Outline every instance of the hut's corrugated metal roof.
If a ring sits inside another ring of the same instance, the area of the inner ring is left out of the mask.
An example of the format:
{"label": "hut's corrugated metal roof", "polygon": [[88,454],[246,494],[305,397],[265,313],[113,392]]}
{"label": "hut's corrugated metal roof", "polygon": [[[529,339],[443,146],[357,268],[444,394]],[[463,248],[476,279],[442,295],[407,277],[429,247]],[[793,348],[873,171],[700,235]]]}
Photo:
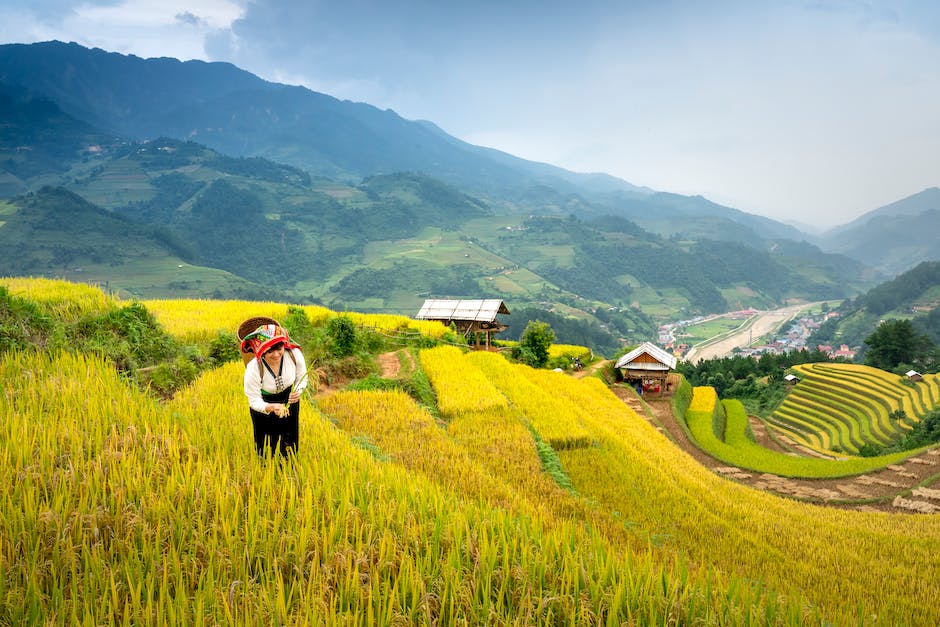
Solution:
{"label": "hut's corrugated metal roof", "polygon": [[[663,349],[650,342],[644,342],[640,346],[619,358],[615,366],[617,368],[624,368],[654,370],[669,369],[674,369],[676,365],[676,358],[672,355]],[[659,367],[655,364],[640,362],[635,364],[631,364],[635,359],[644,353],[649,355],[666,367]]]}
{"label": "hut's corrugated metal roof", "polygon": [[427,299],[418,313],[415,319],[432,320],[461,320],[487,322],[491,322],[495,320],[497,314],[507,314],[511,313],[501,299],[458,300],[436,299]]}

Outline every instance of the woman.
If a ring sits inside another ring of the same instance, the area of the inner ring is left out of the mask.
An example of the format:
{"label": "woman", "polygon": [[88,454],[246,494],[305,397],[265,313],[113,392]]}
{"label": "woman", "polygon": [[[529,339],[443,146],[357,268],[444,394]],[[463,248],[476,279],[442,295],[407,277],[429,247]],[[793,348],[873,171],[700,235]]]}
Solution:
{"label": "woman", "polygon": [[307,372],[304,357],[299,346],[290,342],[287,332],[277,324],[264,324],[246,336],[242,343],[242,349],[255,355],[247,364],[244,376],[244,391],[249,403],[254,432],[255,445],[259,456],[272,455],[276,449],[283,457],[297,452],[299,427],[299,399],[307,384]]}

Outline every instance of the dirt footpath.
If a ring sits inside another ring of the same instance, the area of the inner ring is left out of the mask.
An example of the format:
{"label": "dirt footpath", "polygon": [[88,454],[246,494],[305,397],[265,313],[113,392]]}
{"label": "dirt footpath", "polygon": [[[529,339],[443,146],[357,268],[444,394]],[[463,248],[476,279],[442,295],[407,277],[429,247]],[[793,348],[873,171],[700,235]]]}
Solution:
{"label": "dirt footpath", "polygon": [[[863,475],[836,479],[794,479],[732,467],[702,451],[688,437],[673,415],[670,398],[652,395],[641,400],[631,388],[616,384],[610,389],[624,402],[705,467],[731,480],[780,495],[836,507],[868,511],[940,513],[940,449],[936,449],[909,459],[902,463]],[[753,417],[750,422],[756,438],[762,446],[783,453],[789,452],[767,434],[763,423]]]}

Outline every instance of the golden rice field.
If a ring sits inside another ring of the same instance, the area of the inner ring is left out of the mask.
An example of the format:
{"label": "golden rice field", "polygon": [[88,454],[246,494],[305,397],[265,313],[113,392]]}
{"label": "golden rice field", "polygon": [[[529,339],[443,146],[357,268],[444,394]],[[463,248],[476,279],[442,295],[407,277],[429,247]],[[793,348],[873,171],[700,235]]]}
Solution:
{"label": "golden rice field", "polygon": [[[183,340],[196,342],[209,340],[221,331],[234,332],[245,319],[256,316],[263,316],[282,321],[288,316],[289,305],[270,302],[201,300],[197,299],[181,299],[177,300],[146,300],[142,302],[169,332]],[[348,315],[356,324],[385,331],[406,331],[417,332],[437,339],[443,337],[449,330],[439,322],[409,319],[405,316],[386,314],[337,313],[316,305],[300,306],[311,323],[318,324],[338,315]]]}
{"label": "golden rice field", "polygon": [[[623,625],[940,625],[940,516],[843,511],[790,501],[724,480],[696,463],[613,395],[598,378],[580,379],[496,361],[503,358],[440,347],[421,351],[419,362],[434,387],[443,421],[400,392],[345,392],[303,400],[299,454],[291,463],[263,462],[255,457],[239,362],[210,371],[166,402],[135,389],[98,358],[68,354],[6,353],[0,360],[0,496],[0,624]],[[531,430],[551,429],[588,438],[584,445],[556,449],[575,491],[560,488],[543,469]],[[243,319],[263,310],[252,303],[234,318]],[[544,411],[554,406],[558,425]]]}
{"label": "golden rice field", "polygon": [[64,320],[74,320],[87,313],[100,311],[116,303],[116,299],[104,294],[98,287],[60,280],[32,278],[0,277],[0,287],[6,288],[11,295],[26,298],[38,304],[49,314]]}
{"label": "golden rice field", "polygon": [[[903,377],[864,365],[819,363],[796,366],[794,370],[800,379],[768,421],[771,426],[804,446],[827,452],[836,451],[855,453],[866,444],[882,446],[890,445],[926,413],[940,403],[940,376],[928,373],[921,382],[906,382]],[[899,422],[890,416],[898,410],[905,412],[908,420]]]}

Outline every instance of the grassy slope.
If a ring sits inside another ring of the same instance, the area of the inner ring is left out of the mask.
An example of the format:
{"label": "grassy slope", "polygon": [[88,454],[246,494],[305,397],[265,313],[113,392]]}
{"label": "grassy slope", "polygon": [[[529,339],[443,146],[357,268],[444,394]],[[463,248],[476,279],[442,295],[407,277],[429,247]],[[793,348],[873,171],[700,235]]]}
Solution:
{"label": "grassy slope", "polygon": [[[533,445],[522,425],[526,415],[506,412],[506,399],[470,410],[488,395],[510,394],[479,384],[457,398],[446,432],[408,399],[375,394],[362,406],[357,395],[337,397],[326,403],[360,426],[340,420],[341,431],[306,405],[301,458],[290,469],[256,463],[252,449],[237,363],[207,374],[166,406],[128,388],[106,365],[65,357],[58,361],[15,354],[2,362],[5,403],[0,451],[2,479],[13,488],[0,502],[4,575],[0,584],[4,622],[66,621],[119,622],[124,620],[301,622],[345,615],[367,622],[497,621],[524,624],[560,621],[727,624],[885,623],[936,624],[940,518],[842,512],[798,504],[737,486],[704,471],[610,394],[597,380],[576,381],[555,373],[523,370],[534,384],[526,393],[547,393],[591,434],[592,447],[561,450],[559,456],[582,500],[552,486],[537,470]],[[456,382],[471,380],[472,360],[447,354],[432,367]],[[383,462],[356,447],[361,434],[382,442]],[[36,381],[15,376],[28,362]],[[449,392],[436,382],[439,399]],[[494,378],[497,388],[513,380]]]}

